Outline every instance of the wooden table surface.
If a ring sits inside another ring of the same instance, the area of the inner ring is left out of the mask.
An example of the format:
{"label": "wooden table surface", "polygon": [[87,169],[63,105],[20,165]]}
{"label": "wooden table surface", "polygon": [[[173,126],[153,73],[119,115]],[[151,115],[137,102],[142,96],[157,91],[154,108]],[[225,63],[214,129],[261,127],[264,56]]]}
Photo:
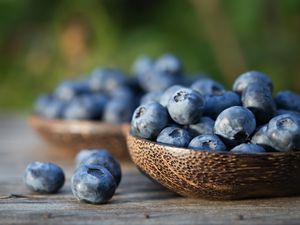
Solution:
{"label": "wooden table surface", "polygon": [[[210,201],[199,199],[191,199],[178,196],[151,182],[145,177],[131,164],[122,165],[123,173],[122,181],[115,195],[108,205],[91,205],[78,202],[72,195],[69,180],[74,168],[73,161],[74,157],[72,153],[50,147],[40,140],[28,126],[24,117],[1,115],[0,120],[0,224],[110,224],[128,224],[132,225],[153,224],[267,224],[300,224],[300,197],[231,201]],[[65,185],[60,193],[52,195],[45,195],[30,193],[24,186],[22,182],[22,174],[27,164],[36,160],[49,161],[59,164],[66,172],[67,180]]]}

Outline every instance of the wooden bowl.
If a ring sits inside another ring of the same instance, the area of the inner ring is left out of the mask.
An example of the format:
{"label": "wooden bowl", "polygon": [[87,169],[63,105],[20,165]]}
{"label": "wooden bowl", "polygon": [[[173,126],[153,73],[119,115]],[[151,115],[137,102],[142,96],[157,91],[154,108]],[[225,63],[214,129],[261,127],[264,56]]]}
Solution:
{"label": "wooden bowl", "polygon": [[189,149],[173,147],[135,137],[128,133],[127,138],[128,149],[133,162],[144,172],[167,188],[183,196],[194,197],[199,197],[218,200],[228,200],[263,197],[275,197],[296,195],[300,193],[300,152],[282,153],[246,154],[221,153],[205,151],[197,151]]}
{"label": "wooden bowl", "polygon": [[116,158],[120,160],[129,159],[126,143],[125,131],[129,125],[125,124],[119,125],[95,121],[64,120],[54,119],[47,119],[39,116],[33,115],[29,119],[30,125],[49,143],[58,147],[69,150],[73,150],[78,151],[82,149],[89,148],[104,148],[111,152]]}

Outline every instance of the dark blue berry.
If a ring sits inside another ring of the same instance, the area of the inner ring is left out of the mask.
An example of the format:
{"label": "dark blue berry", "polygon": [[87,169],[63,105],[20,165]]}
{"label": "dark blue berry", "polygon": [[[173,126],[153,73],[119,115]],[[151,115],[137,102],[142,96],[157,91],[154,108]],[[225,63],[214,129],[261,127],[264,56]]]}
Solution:
{"label": "dark blue berry", "polygon": [[186,130],[176,127],[167,127],[163,129],[158,136],[156,141],[159,143],[169,144],[170,145],[178,147],[187,147],[189,143],[191,138],[190,138],[189,134]]}
{"label": "dark blue berry", "polygon": [[76,97],[76,96],[87,93],[91,93],[89,92],[91,91],[89,85],[88,80],[84,79],[85,80],[72,80],[64,81],[58,85],[56,89],[54,91],[54,95],[59,99],[65,101],[69,101]]}
{"label": "dark blue berry", "polygon": [[215,121],[208,117],[201,117],[199,121],[197,123],[189,125],[189,129],[188,129],[191,136],[195,137],[196,136],[204,134],[213,134],[214,132],[214,127]]}
{"label": "dark blue berry", "polygon": [[152,91],[147,93],[141,98],[140,103],[141,105],[151,103],[155,103],[153,102],[159,103],[162,95],[164,93],[161,91]]}
{"label": "dark blue berry", "polygon": [[205,135],[201,135],[197,136],[191,140],[188,147],[192,149],[203,151],[227,151],[226,148],[225,144],[223,143],[219,137],[213,134],[207,134]]}
{"label": "dark blue berry", "polygon": [[167,107],[167,105],[170,99],[174,93],[175,92],[180,89],[185,87],[179,85],[174,85],[170,87],[164,91],[160,98],[160,101],[159,102],[162,106]]}
{"label": "dark blue berry", "polygon": [[262,147],[262,146],[254,144],[243,143],[239,145],[230,150],[231,153],[246,154],[250,154],[263,153],[267,151]]}
{"label": "dark blue berry", "polygon": [[181,75],[182,71],[183,70],[181,61],[175,56],[171,54],[167,54],[163,55],[159,58],[156,61],[154,65],[154,70],[160,72],[175,75]]}
{"label": "dark blue berry", "polygon": [[291,91],[281,91],[276,95],[275,100],[278,108],[283,109],[295,111],[300,112],[300,95],[297,94]]}
{"label": "dark blue berry", "polygon": [[112,99],[106,106],[104,110],[103,116],[103,120],[107,122],[112,123],[118,124],[121,123],[130,122],[132,115],[133,114],[135,105],[133,105],[133,102],[129,100],[121,99]]}
{"label": "dark blue berry", "polygon": [[195,81],[191,86],[192,89],[198,92],[202,95],[220,95],[225,91],[224,86],[219,83],[216,81],[209,78],[203,77],[201,77],[201,78]]}

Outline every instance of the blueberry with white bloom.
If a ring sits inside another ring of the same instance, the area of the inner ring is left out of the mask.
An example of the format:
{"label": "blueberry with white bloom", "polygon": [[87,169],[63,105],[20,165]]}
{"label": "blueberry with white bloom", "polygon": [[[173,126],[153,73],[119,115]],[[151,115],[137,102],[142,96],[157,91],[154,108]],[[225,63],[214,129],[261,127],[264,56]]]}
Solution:
{"label": "blueberry with white bloom", "polygon": [[160,101],[159,102],[162,106],[167,107],[167,105],[170,99],[174,93],[175,92],[180,89],[185,87],[179,85],[174,85],[170,87],[164,91],[160,98]]}
{"label": "blueberry with white bloom", "polygon": [[158,143],[162,143],[167,144],[178,147],[187,147],[189,143],[191,138],[188,132],[184,129],[176,127],[166,127],[161,131],[156,140]]}
{"label": "blueberry with white bloom", "polygon": [[218,82],[212,79],[204,77],[202,77],[198,79],[191,85],[191,89],[192,89],[198,92],[202,95],[221,95],[225,90],[224,86],[222,85]]}
{"label": "blueberry with white bloom", "polygon": [[282,91],[277,94],[275,98],[276,103],[278,108],[300,112],[300,95],[299,95],[294,92],[286,90],[287,91]]}
{"label": "blueberry with white bloom", "polygon": [[243,143],[239,145],[230,150],[231,153],[244,154],[250,154],[263,153],[267,151],[262,147],[262,146],[254,144],[248,143]]}
{"label": "blueberry with white bloom", "polygon": [[214,134],[214,127],[215,121],[209,117],[201,117],[199,121],[197,123],[189,125],[189,132],[193,137],[204,134]]}
{"label": "blueberry with white bloom", "polygon": [[79,200],[85,202],[95,204],[103,204],[108,202],[113,196],[115,192],[117,186],[114,178],[110,172],[104,167],[97,165],[83,165],[77,168],[71,179],[71,187],[73,195]]}
{"label": "blueberry with white bloom", "polygon": [[54,193],[58,191],[64,184],[65,180],[65,176],[63,170],[58,166],[52,163],[48,163],[40,162],[37,161],[32,163],[27,166],[23,178],[24,182],[29,189],[36,192],[45,193]]}
{"label": "blueberry with white bloom", "polygon": [[222,141],[217,135],[212,134],[209,134],[205,135],[201,135],[197,136],[191,140],[188,147],[195,150],[203,151],[207,150],[208,151],[227,151],[225,144]]}

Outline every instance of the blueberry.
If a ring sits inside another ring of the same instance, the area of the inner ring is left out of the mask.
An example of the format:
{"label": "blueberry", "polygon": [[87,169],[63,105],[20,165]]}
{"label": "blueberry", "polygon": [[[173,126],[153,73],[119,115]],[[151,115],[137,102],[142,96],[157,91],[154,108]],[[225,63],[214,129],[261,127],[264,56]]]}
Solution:
{"label": "blueberry", "polygon": [[179,75],[182,73],[182,69],[183,70],[181,61],[175,56],[171,54],[166,54],[164,55],[163,55],[159,58],[156,61],[154,65],[154,70],[160,72],[175,75]]}
{"label": "blueberry", "polygon": [[69,101],[75,97],[82,94],[91,92],[90,91],[90,90],[88,82],[85,78],[84,80],[70,80],[64,81],[58,85],[56,89],[54,91],[54,95],[59,99],[65,101]]}
{"label": "blueberry", "polygon": [[131,126],[131,131],[133,135],[143,138],[150,139],[155,139],[160,132],[167,124],[169,119],[167,109],[162,106],[158,103],[150,103],[148,104],[139,106],[134,112],[132,119]]}
{"label": "blueberry", "polygon": [[201,117],[199,121],[197,123],[189,125],[189,132],[193,137],[204,134],[214,134],[214,127],[215,121],[208,117]]}
{"label": "blueberry", "polygon": [[125,86],[124,86],[122,87],[121,87],[117,89],[110,93],[110,97],[113,99],[117,99],[127,101],[133,101],[135,98],[133,91],[129,88]]}
{"label": "blueberry", "polygon": [[296,111],[300,112],[300,95],[297,94],[291,91],[281,91],[276,95],[275,100],[278,108],[289,110]]}
{"label": "blueberry", "polygon": [[115,160],[111,154],[104,150],[99,150],[99,151],[91,153],[90,156],[85,159],[82,160],[80,164],[81,165],[97,165],[103,167],[104,167],[111,173],[115,180],[117,186],[118,186],[121,180],[122,174],[120,164]]}
{"label": "blueberry", "polygon": [[216,134],[222,137],[227,144],[231,145],[235,145],[241,143],[246,142],[254,131],[256,127],[256,123],[255,118],[252,112],[246,108],[239,106],[234,106],[227,109],[220,113],[216,120],[214,129]]}
{"label": "blueberry", "polygon": [[103,149],[84,149],[80,151],[76,156],[75,161],[76,167],[77,167],[84,161],[88,158],[94,153],[98,153],[103,155],[103,157],[112,157],[112,156],[107,150]]}
{"label": "blueberry", "polygon": [[27,187],[31,190],[36,192],[47,193],[54,193],[58,191],[63,185],[65,181],[65,176],[63,170],[58,166],[54,164],[50,163],[37,162],[33,162],[27,166],[24,176],[24,181]]}
{"label": "blueberry", "polygon": [[233,85],[233,91],[234,91],[241,94],[248,86],[252,84],[257,85],[269,87],[271,92],[272,92],[273,88],[272,80],[265,74],[261,72],[257,71],[249,71],[240,75],[235,81]]}
{"label": "blueberry", "polygon": [[262,146],[254,144],[243,143],[239,145],[230,150],[231,153],[246,154],[250,154],[263,153],[267,151],[262,147]]}
{"label": "blueberry", "polygon": [[44,95],[40,97],[35,104],[35,112],[39,115],[43,117],[51,119],[56,118],[61,118],[65,109],[66,105],[67,104],[63,101],[58,99],[51,95]]}
{"label": "blueberry", "polygon": [[124,74],[120,71],[115,69],[107,68],[98,68],[93,71],[89,80],[89,84],[91,89],[98,92],[100,91],[109,92],[109,93],[118,89],[126,84],[126,80]]}
{"label": "blueberry", "polygon": [[188,147],[192,149],[203,151],[227,151],[225,144],[223,143],[219,137],[213,134],[209,134],[205,135],[201,135],[197,136],[191,140]]}
{"label": "blueberry", "polygon": [[71,187],[73,194],[78,200],[94,204],[100,204],[107,203],[111,199],[115,192],[117,186],[115,180],[109,171],[104,167],[97,165],[82,165],[76,170],[71,179]]}
{"label": "blueberry", "polygon": [[216,81],[209,78],[201,77],[201,78],[195,81],[191,86],[192,89],[198,92],[202,95],[220,95],[225,91],[224,86],[219,83]]}
{"label": "blueberry", "polygon": [[296,111],[281,109],[277,109],[276,113],[275,111],[275,116],[281,115],[284,114],[289,114],[293,115],[297,117],[300,117],[300,112]]}
{"label": "blueberry", "polygon": [[216,119],[219,114],[224,110],[230,107],[235,106],[241,106],[242,103],[241,102],[240,96],[234,92],[230,91],[224,91],[218,95],[212,95],[206,96],[205,101],[205,106],[204,115],[210,117],[214,119]]}
{"label": "blueberry", "polygon": [[264,125],[257,129],[257,130],[254,134],[251,139],[251,143],[256,144],[261,146],[266,150],[270,152],[276,151],[271,147],[271,142],[267,135],[267,125]]}
{"label": "blueberry", "polygon": [[140,102],[141,106],[142,104],[146,104],[155,102],[159,103],[162,95],[164,93],[161,91],[152,91],[147,93],[141,98]]}
{"label": "blueberry", "polygon": [[149,58],[151,57],[143,56],[139,56],[135,61],[132,67],[133,74],[137,76],[139,78],[143,78],[144,74],[145,74],[149,71],[153,69],[154,63],[153,59]]}
{"label": "blueberry", "polygon": [[103,115],[103,120],[109,123],[119,124],[120,123],[130,122],[132,115],[134,111],[134,107],[135,107],[131,101],[129,100],[116,99],[112,99],[106,106]]}
{"label": "blueberry", "polygon": [[184,88],[183,86],[179,85],[174,85],[170,87],[164,91],[160,98],[160,101],[159,102],[162,106],[167,107],[167,105],[169,101],[169,100],[176,91],[182,88]]}
{"label": "blueberry", "polygon": [[187,125],[192,124],[198,122],[201,117],[204,110],[204,101],[201,95],[197,92],[191,89],[186,88],[182,88],[174,92],[169,101],[167,107],[169,113],[172,119],[177,123],[183,125]]}
{"label": "blueberry", "polygon": [[104,109],[108,101],[108,97],[103,95],[91,94],[87,94],[89,95],[82,95],[75,98],[68,104],[67,105],[65,110],[63,114],[64,119],[79,120],[86,120],[97,119],[101,119],[103,112]]}
{"label": "blueberry", "polygon": [[156,141],[159,143],[169,144],[170,145],[178,147],[187,147],[189,143],[191,138],[190,138],[189,134],[186,130],[176,127],[167,127],[163,129],[158,136]]}
{"label": "blueberry", "polygon": [[290,114],[282,114],[284,115],[277,116],[271,119],[267,126],[267,135],[270,141],[271,146],[278,151],[284,152],[293,151],[299,151],[300,149],[300,118],[292,115]]}
{"label": "blueberry", "polygon": [[242,94],[242,100],[243,106],[247,108],[252,111],[253,114],[255,115],[257,124],[264,124],[268,122],[274,115],[276,111],[276,105],[269,87],[265,86],[255,85],[249,85],[244,91]]}

